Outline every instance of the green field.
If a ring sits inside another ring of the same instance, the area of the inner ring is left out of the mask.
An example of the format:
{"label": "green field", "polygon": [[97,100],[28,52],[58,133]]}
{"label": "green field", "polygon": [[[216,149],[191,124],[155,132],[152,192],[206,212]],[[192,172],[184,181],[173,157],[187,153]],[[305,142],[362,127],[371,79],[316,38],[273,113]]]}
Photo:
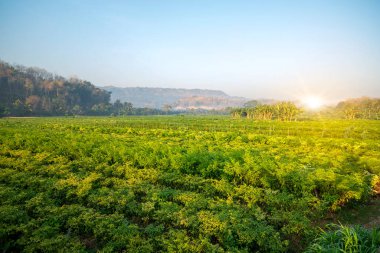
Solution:
{"label": "green field", "polygon": [[15,251],[36,252],[41,251],[92,252],[280,252],[301,252],[319,232],[318,226],[330,215],[369,202],[380,188],[380,121],[361,120],[343,121],[326,120],[290,122],[264,121],[260,122],[244,119],[232,119],[228,117],[159,116],[151,117],[35,118],[0,118],[0,243],[2,252]]}

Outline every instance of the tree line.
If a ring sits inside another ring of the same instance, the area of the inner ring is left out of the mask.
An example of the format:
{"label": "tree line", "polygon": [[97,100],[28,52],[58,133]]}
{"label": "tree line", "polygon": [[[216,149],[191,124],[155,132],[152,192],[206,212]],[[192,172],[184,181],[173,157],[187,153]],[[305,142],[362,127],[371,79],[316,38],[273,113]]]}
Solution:
{"label": "tree line", "polygon": [[362,98],[355,98],[346,100],[338,103],[335,109],[342,114],[344,118],[349,119],[375,119],[380,120],[380,98],[360,97]]}
{"label": "tree line", "polygon": [[294,102],[284,101],[271,104],[262,104],[256,100],[248,101],[242,108],[229,108],[230,115],[234,118],[243,118],[259,120],[269,120],[292,121],[299,119],[309,119],[317,117],[328,118],[359,119],[371,119],[380,120],[380,99],[378,98],[360,97],[362,98],[352,98],[340,102],[335,106],[325,107],[317,111],[311,111],[301,107],[297,106]]}
{"label": "tree line", "polygon": [[271,105],[267,104],[252,103],[252,102],[248,103],[249,107],[238,108],[234,108],[230,110],[231,115],[235,118],[240,118],[244,117],[249,119],[262,120],[268,120],[277,119],[281,121],[291,121],[295,120],[297,116],[302,112],[302,109],[297,107],[293,102],[288,102],[282,101],[284,102],[279,102]]}

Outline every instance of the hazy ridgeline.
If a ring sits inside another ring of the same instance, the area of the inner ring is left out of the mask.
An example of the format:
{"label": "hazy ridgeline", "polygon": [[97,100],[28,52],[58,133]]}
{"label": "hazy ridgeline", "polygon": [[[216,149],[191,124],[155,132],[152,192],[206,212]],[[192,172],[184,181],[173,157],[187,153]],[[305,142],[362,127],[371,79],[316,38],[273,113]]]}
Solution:
{"label": "hazy ridgeline", "polygon": [[156,115],[179,114],[230,114],[236,118],[245,118],[257,120],[270,120],[275,119],[283,121],[329,118],[337,119],[341,118],[350,119],[380,119],[380,99],[364,97],[342,101],[336,106],[321,108],[317,111],[309,110],[298,103],[289,101],[278,101],[270,99],[250,100],[239,97],[230,97],[221,91],[192,89],[131,88],[104,87],[109,91],[96,87],[89,82],[75,78],[67,79],[38,68],[29,68],[22,66],[14,66],[0,61],[0,116],[47,116],[82,115],[111,115],[115,116],[128,115]]}

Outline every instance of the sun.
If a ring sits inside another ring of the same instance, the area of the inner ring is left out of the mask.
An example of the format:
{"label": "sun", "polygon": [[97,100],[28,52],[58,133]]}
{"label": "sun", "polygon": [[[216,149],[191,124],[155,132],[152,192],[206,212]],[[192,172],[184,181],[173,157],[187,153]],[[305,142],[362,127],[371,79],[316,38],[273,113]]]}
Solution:
{"label": "sun", "polygon": [[309,97],[308,97],[304,99],[303,98],[303,103],[309,108],[314,110],[320,108],[323,104],[323,102],[321,98],[313,96]]}

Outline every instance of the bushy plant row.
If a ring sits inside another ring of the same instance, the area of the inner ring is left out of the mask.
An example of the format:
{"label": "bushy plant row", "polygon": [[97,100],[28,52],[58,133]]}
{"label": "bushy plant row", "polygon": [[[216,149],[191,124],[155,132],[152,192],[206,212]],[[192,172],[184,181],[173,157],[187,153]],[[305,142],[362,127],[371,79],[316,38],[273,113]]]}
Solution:
{"label": "bushy plant row", "polygon": [[[100,250],[106,252],[271,252],[300,251],[317,232],[315,223],[327,213],[332,212],[352,203],[364,201],[373,195],[373,186],[379,183],[380,145],[377,140],[380,126],[364,120],[355,127],[359,133],[369,129],[366,136],[352,134],[345,138],[346,124],[334,122],[317,123],[329,126],[338,134],[334,137],[321,137],[314,123],[308,127],[301,122],[275,122],[275,129],[299,128],[298,135],[287,135],[282,131],[273,131],[271,135],[262,134],[259,128],[243,128],[244,124],[224,118],[165,117],[161,118],[107,118],[5,119],[0,121],[0,242],[3,251],[53,251],[58,248],[68,252],[88,252]],[[219,127],[217,131],[211,127],[202,128],[202,124]],[[261,126],[265,128],[268,124],[263,122]],[[164,122],[170,126],[159,125]]]}

